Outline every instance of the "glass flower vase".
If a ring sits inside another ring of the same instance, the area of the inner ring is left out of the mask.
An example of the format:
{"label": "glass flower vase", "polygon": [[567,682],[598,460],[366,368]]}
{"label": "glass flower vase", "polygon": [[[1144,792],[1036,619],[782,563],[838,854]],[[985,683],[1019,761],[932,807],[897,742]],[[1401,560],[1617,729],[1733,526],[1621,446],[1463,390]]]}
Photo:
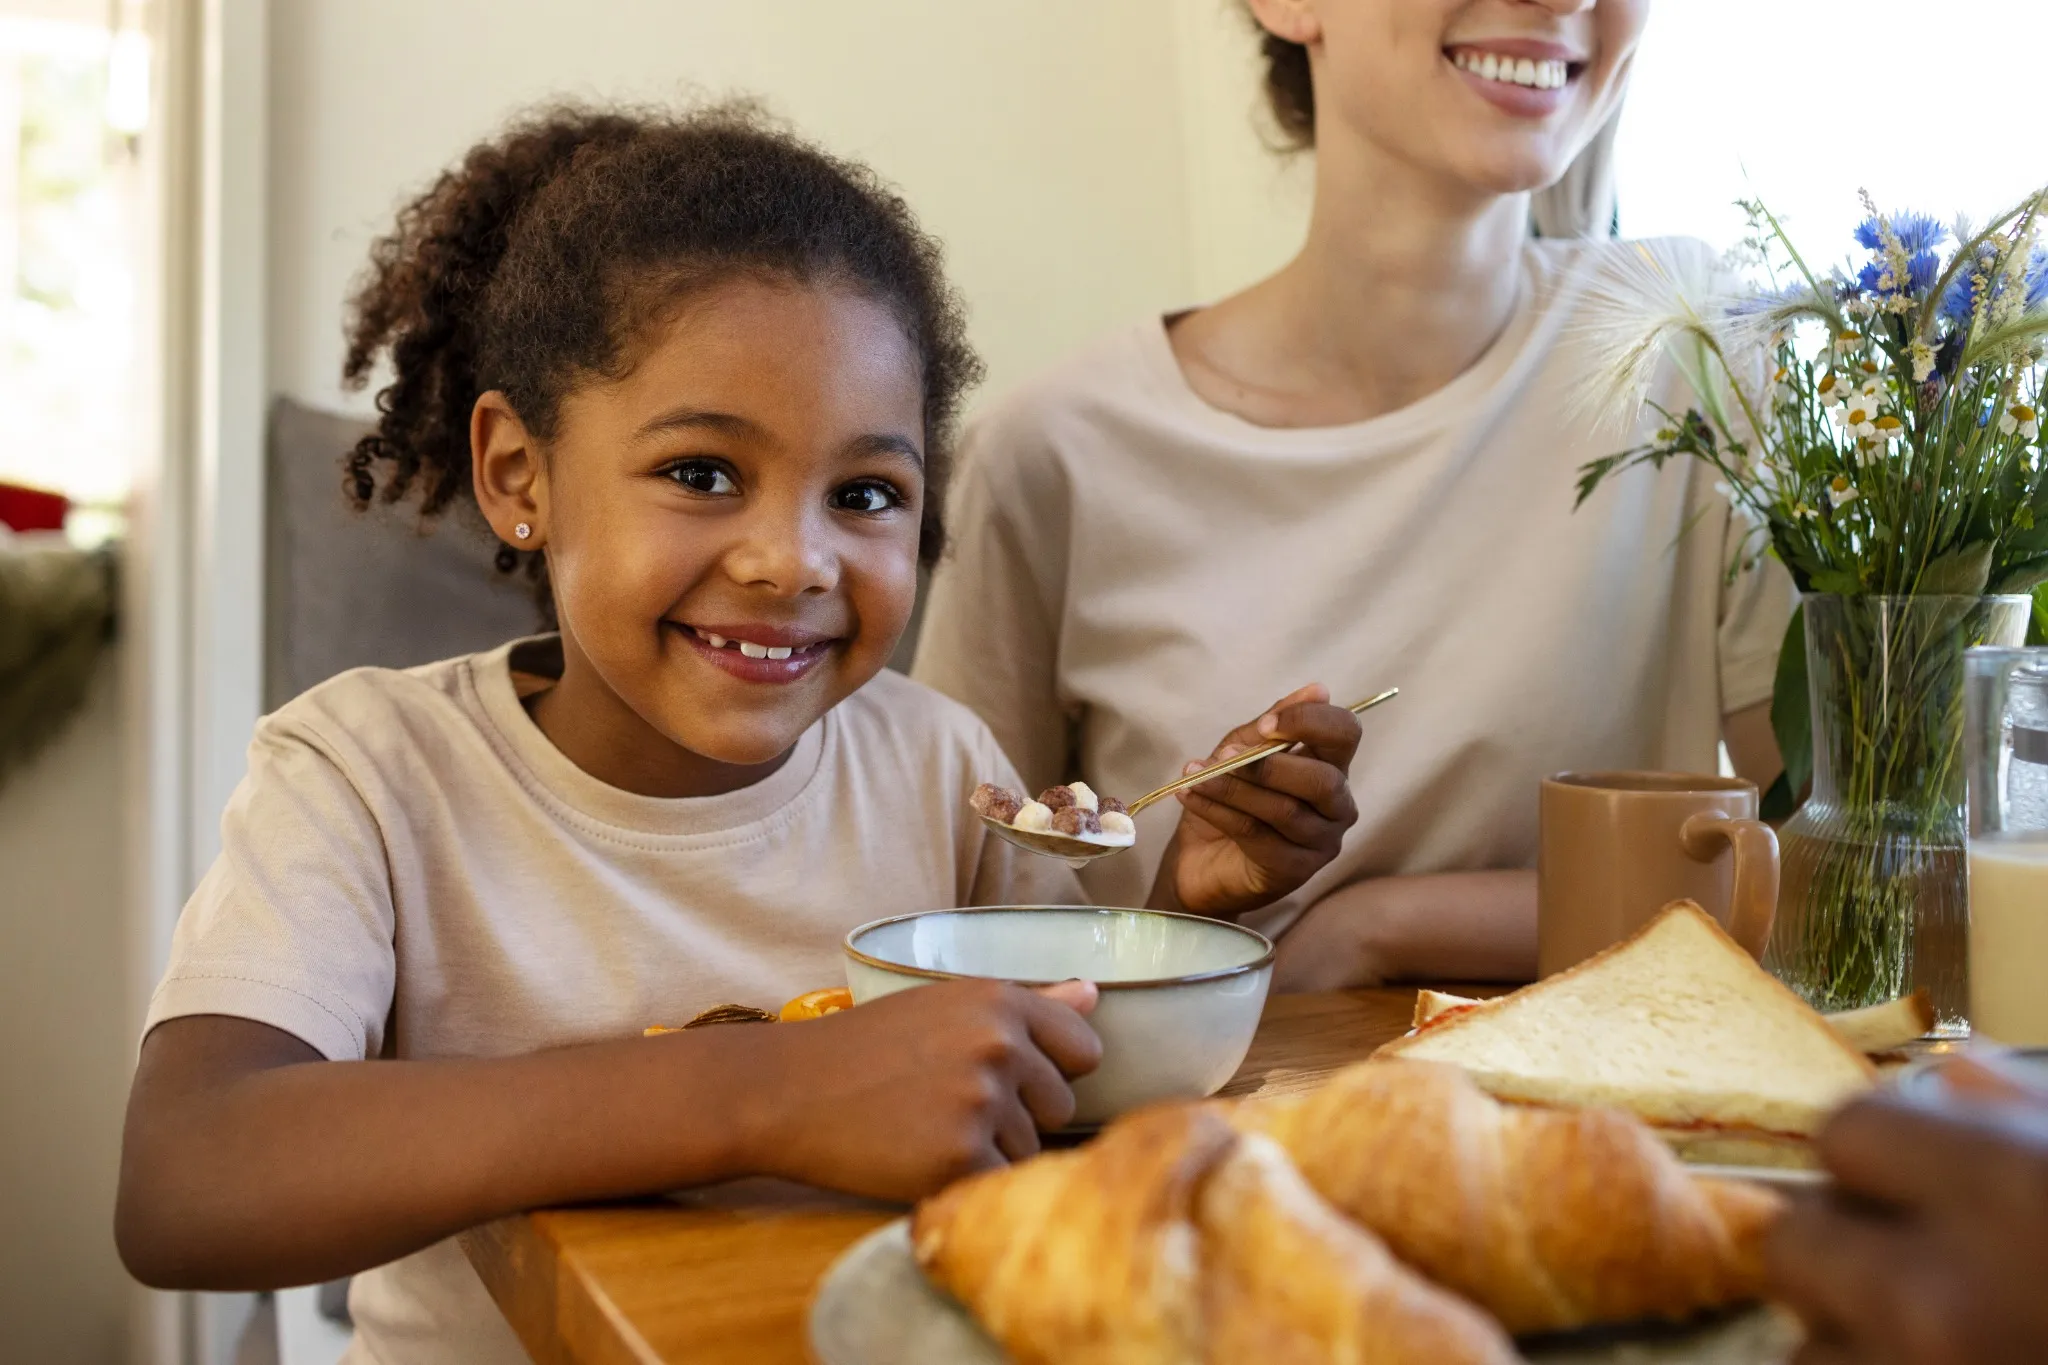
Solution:
{"label": "glass flower vase", "polygon": [[1782,892],[1764,964],[1815,1007],[1829,1011],[1861,1007],[1925,988],[1935,1009],[1937,1034],[1967,1034],[1967,912],[1962,741],[1963,651],[1973,645],[2022,643],[2031,606],[2028,596],[1816,596],[1803,598],[1813,761],[1811,796],[1781,830]]}

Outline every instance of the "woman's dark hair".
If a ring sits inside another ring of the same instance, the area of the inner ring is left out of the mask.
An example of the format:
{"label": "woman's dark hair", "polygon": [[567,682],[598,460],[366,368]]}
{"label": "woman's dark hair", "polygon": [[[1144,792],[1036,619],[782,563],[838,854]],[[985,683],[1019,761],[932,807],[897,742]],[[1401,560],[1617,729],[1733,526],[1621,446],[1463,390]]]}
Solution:
{"label": "woman's dark hair", "polygon": [[[681,114],[559,106],[528,115],[467,155],[400,211],[394,231],[377,242],[350,301],[344,381],[360,388],[387,351],[395,376],[377,395],[378,425],[347,457],[347,489],[357,505],[415,497],[429,519],[472,492],[469,420],[478,395],[498,389],[541,440],[553,435],[562,398],[583,381],[623,378],[637,360],[647,329],[684,295],[741,274],[844,283],[891,307],[921,360],[927,491],[919,551],[931,563],[944,545],[942,516],[952,437],[961,396],[981,372],[966,339],[963,308],[943,277],[940,246],[918,227],[906,203],[865,168],[829,156],[770,123],[750,104],[724,104]],[[498,566],[542,578],[541,557],[504,548]]]}
{"label": "woman's dark hair", "polygon": [[1305,45],[1280,37],[1265,29],[1247,8],[1247,16],[1258,31],[1265,68],[1264,91],[1269,110],[1286,146],[1299,150],[1313,148],[1315,141],[1315,105],[1308,51]]}

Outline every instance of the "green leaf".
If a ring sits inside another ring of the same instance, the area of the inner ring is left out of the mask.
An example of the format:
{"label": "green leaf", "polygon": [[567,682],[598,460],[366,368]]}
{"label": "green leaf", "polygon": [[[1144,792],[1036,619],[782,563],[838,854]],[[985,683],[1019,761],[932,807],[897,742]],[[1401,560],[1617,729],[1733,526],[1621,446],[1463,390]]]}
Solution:
{"label": "green leaf", "polygon": [[1915,591],[1920,594],[1941,594],[1965,596],[1980,596],[1986,592],[1995,547],[1992,541],[1984,541],[1943,555],[1929,563],[1921,575]]}
{"label": "green leaf", "polygon": [[2043,584],[2034,590],[2034,609],[2027,642],[2031,645],[2048,645],[2048,584]]}
{"label": "green leaf", "polygon": [[2048,553],[2018,562],[2010,567],[1992,587],[1995,593],[2028,593],[2048,581]]}
{"label": "green leaf", "polygon": [[1812,777],[1811,717],[1802,605],[1793,612],[1783,638],[1775,676],[1771,705],[1771,723],[1786,770],[1766,795],[1762,817],[1769,819],[1784,819],[1794,812]]}
{"label": "green leaf", "polygon": [[1854,595],[1862,590],[1863,584],[1857,572],[1845,569],[1825,569],[1811,574],[1811,587],[1814,592],[1827,594]]}

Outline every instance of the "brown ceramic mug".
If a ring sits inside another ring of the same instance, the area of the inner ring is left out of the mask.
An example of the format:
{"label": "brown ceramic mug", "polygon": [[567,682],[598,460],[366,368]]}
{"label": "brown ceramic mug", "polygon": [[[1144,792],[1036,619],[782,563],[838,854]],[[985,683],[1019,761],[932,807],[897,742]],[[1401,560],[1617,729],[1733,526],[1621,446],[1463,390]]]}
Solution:
{"label": "brown ceramic mug", "polygon": [[1761,957],[1770,929],[1778,895],[1779,863],[1775,831],[1757,819],[1758,791],[1750,782],[1718,776],[1647,772],[1562,773],[1542,783],[1540,812],[1538,970],[1541,977],[1563,970],[1628,936],[1674,899],[1690,898],[1708,912],[1752,955]]}

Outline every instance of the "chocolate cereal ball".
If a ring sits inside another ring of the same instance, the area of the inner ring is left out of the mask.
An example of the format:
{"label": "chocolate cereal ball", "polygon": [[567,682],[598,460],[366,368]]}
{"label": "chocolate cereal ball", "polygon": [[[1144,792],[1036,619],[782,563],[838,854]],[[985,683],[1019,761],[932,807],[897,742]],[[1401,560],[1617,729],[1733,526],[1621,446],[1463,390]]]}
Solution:
{"label": "chocolate cereal ball", "polygon": [[1071,805],[1054,811],[1052,826],[1055,832],[1070,836],[1098,834],[1102,831],[1097,813],[1075,805]]}
{"label": "chocolate cereal ball", "polygon": [[1024,803],[1021,794],[993,784],[983,783],[978,786],[970,798],[970,805],[981,816],[1007,824],[1013,822],[1019,810]]}
{"label": "chocolate cereal ball", "polygon": [[1039,795],[1038,802],[1055,811],[1074,807],[1078,804],[1076,796],[1071,787],[1064,785],[1057,785],[1048,788]]}

